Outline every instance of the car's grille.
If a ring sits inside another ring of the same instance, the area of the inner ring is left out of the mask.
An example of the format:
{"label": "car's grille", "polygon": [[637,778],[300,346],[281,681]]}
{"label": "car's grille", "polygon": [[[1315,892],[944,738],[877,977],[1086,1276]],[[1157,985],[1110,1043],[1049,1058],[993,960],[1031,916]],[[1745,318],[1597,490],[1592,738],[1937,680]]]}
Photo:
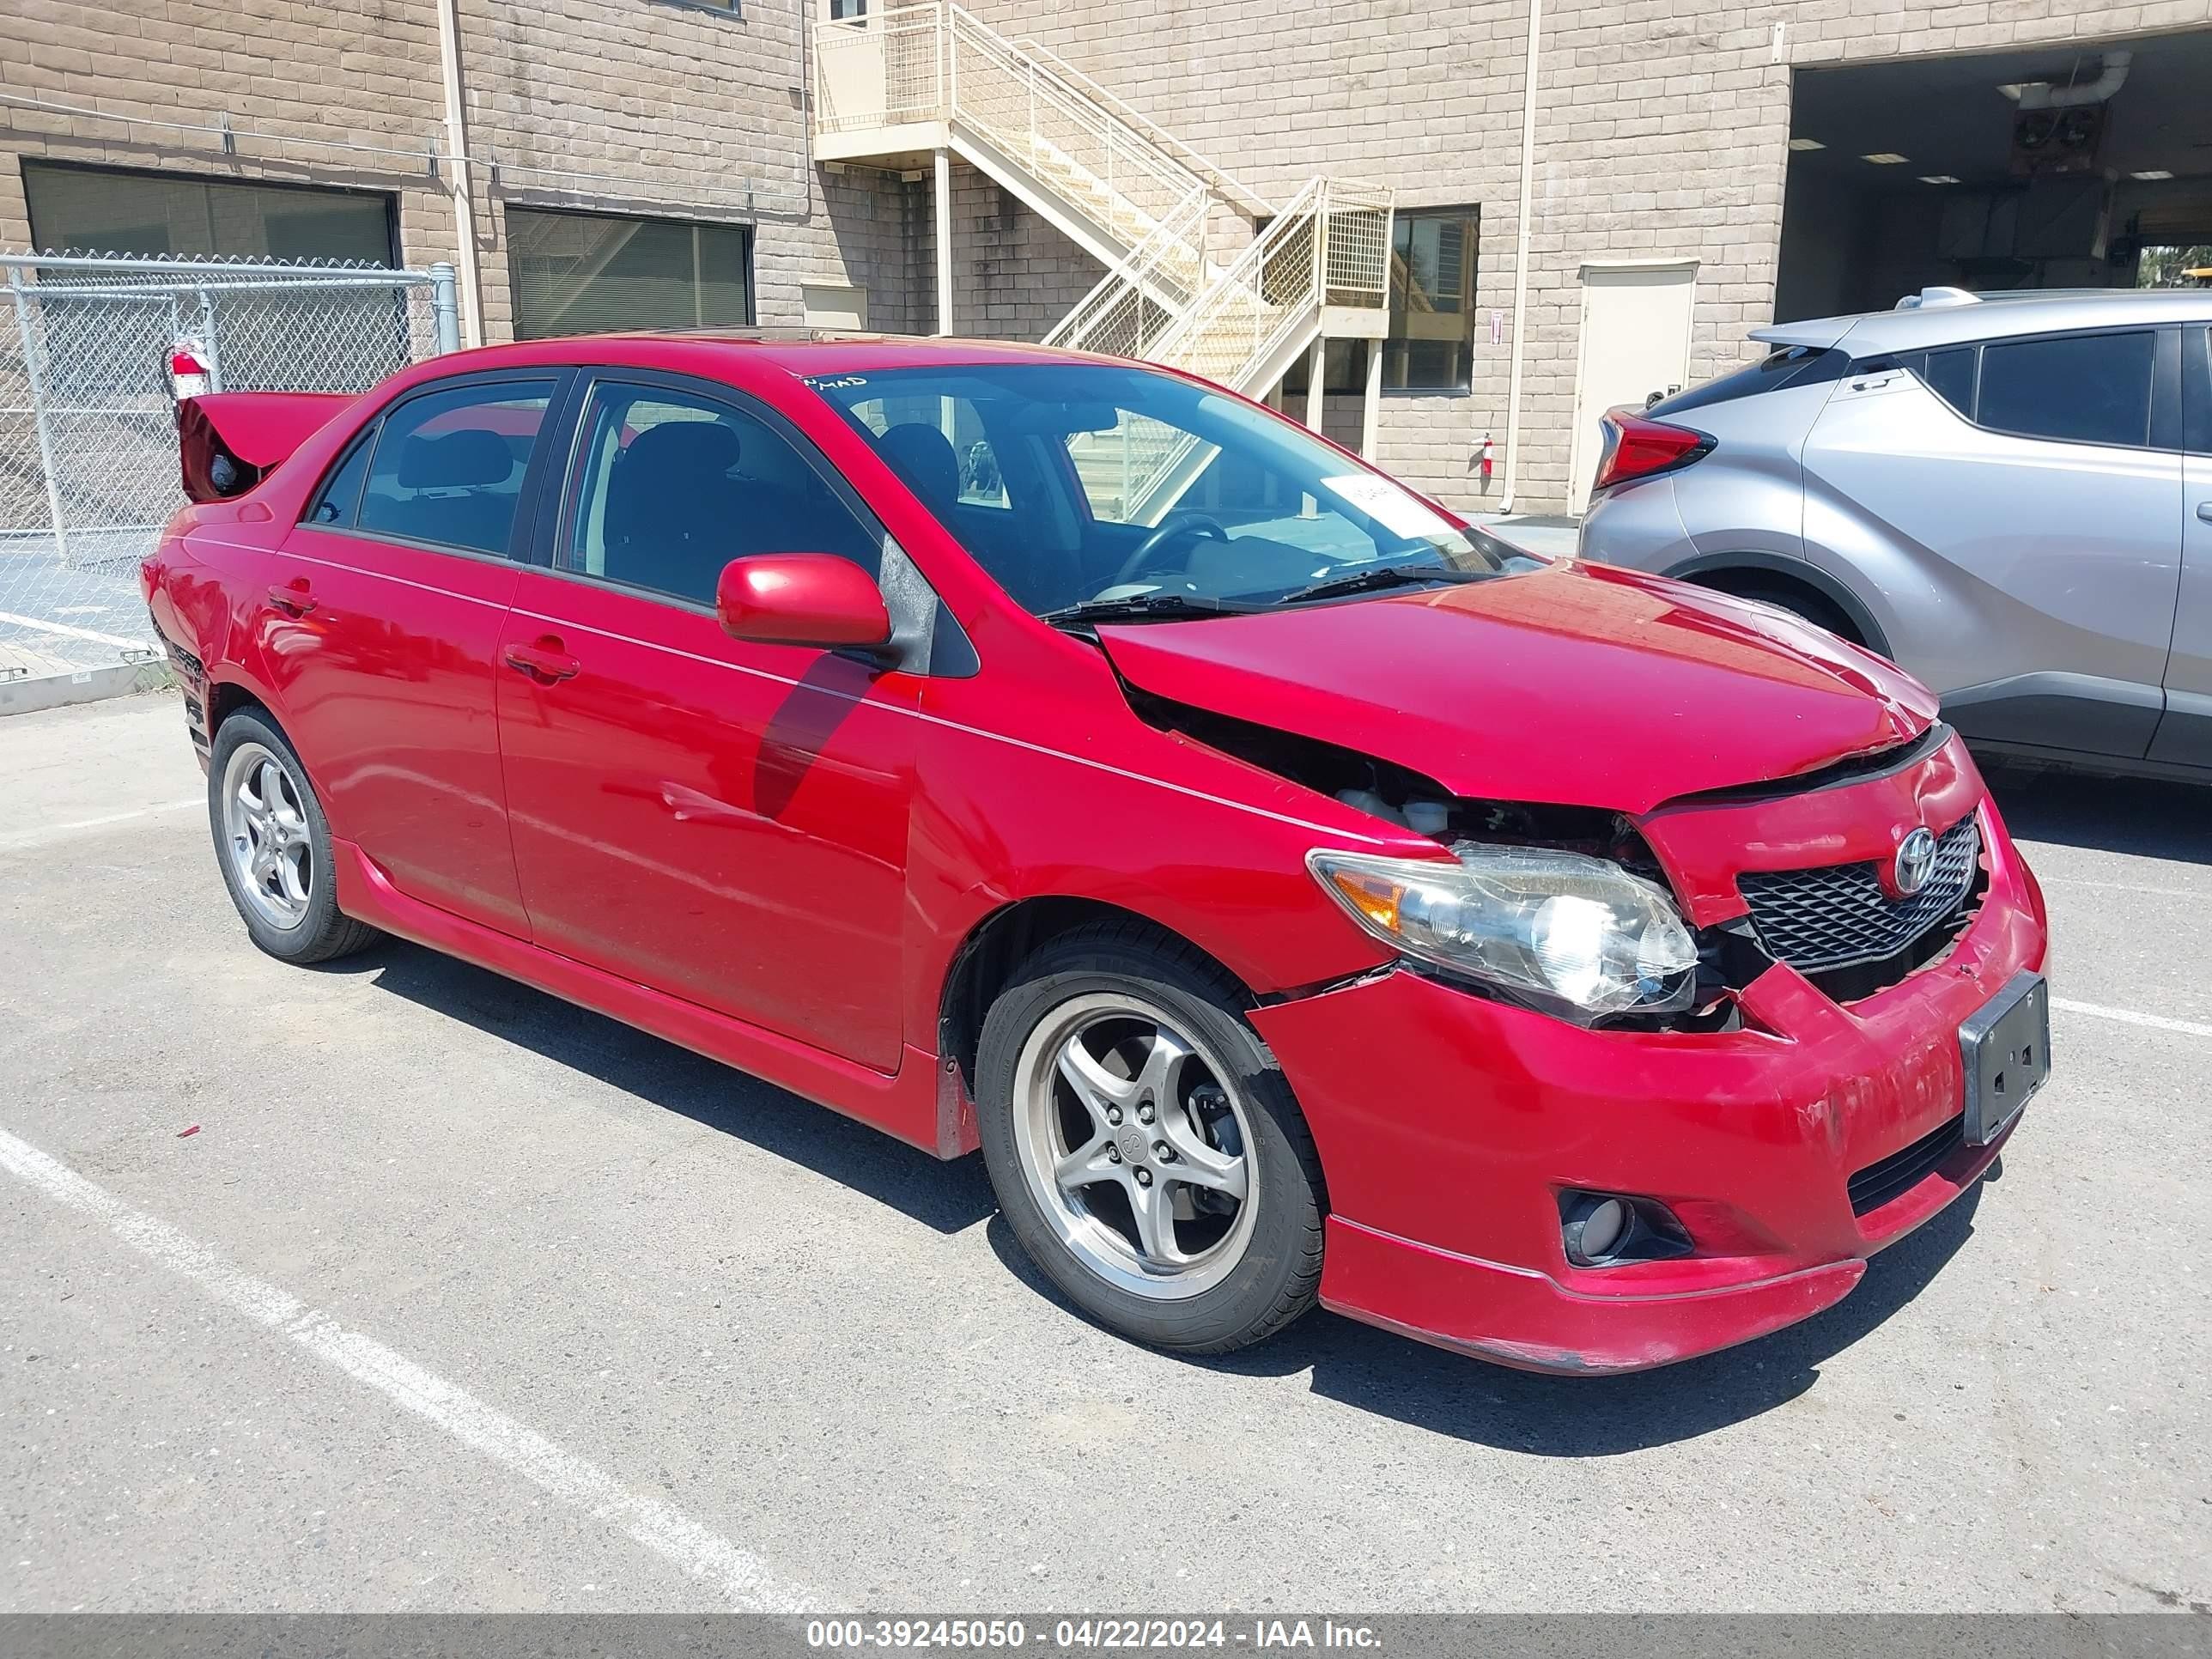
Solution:
{"label": "car's grille", "polygon": [[1737,879],[1760,944],[1769,955],[1808,974],[1880,960],[1897,955],[1958,908],[1972,885],[1978,862],[1978,836],[1975,817],[1971,812],[1940,836],[1934,866],[1922,890],[1908,898],[1893,898],[1882,890],[1875,863],[1865,862],[1785,872],[1742,873]]}
{"label": "car's grille", "polygon": [[1899,1198],[1936,1170],[1963,1143],[1964,1114],[1960,1114],[1906,1147],[1862,1170],[1849,1180],[1848,1193],[1854,1215],[1863,1217]]}

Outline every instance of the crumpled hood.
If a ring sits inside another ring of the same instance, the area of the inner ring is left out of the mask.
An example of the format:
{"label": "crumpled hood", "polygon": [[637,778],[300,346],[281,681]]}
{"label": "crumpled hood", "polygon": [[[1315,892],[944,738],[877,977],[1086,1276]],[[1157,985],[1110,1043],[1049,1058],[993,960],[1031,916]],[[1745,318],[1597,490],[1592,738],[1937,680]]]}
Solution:
{"label": "crumpled hood", "polygon": [[1661,578],[1568,560],[1489,580],[1215,620],[1101,627],[1098,632],[1118,672],[1136,688],[1179,702],[1360,751],[1425,774],[1459,796],[1596,807],[1639,815],[1676,796],[1783,778],[1918,737],[1937,716],[1936,697],[1899,669],[1768,607]]}

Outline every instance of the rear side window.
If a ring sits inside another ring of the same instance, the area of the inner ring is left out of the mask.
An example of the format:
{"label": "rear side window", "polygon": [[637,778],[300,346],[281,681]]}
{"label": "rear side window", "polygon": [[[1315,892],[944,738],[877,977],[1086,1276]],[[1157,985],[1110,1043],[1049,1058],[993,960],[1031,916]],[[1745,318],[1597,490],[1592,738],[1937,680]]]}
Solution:
{"label": "rear side window", "polygon": [[550,379],[472,384],[415,396],[386,415],[380,426],[356,522],[362,531],[414,542],[494,555],[507,554],[523,483],[556,383]]}
{"label": "rear side window", "polygon": [[1660,418],[1783,388],[1817,384],[1838,379],[1848,367],[1849,355],[1834,349],[1799,346],[1779,349],[1757,362],[1660,401],[1646,410],[1652,417]]}
{"label": "rear side window", "polygon": [[1975,418],[1984,427],[2023,436],[2097,445],[2145,447],[2149,439],[2156,335],[2148,331],[2004,342],[1983,347]]}

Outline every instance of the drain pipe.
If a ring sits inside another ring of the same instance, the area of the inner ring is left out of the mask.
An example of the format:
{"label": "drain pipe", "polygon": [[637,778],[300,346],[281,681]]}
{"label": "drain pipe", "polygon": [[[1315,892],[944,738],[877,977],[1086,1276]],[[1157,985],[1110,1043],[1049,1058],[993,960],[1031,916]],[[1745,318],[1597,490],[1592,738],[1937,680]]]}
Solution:
{"label": "drain pipe", "polygon": [[1494,510],[1502,514],[1512,511],[1516,495],[1520,446],[1520,410],[1523,374],[1523,342],[1532,228],[1534,152],[1537,109],[1537,90],[1542,0],[1529,0],[1519,188],[1519,216],[1516,234],[1516,261],[1513,307],[1513,334],[1510,369],[1504,495]]}
{"label": "drain pipe", "polygon": [[441,66],[446,109],[447,143],[453,173],[450,189],[456,218],[462,344],[472,348],[484,343],[482,283],[474,223],[473,202],[460,62],[457,0],[437,0]]}

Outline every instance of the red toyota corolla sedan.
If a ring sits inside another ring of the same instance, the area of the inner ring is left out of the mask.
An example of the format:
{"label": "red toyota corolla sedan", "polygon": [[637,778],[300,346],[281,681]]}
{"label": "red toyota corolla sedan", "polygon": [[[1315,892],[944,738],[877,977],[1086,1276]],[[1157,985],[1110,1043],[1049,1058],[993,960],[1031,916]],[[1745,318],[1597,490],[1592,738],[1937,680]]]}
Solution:
{"label": "red toyota corolla sedan", "polygon": [[1771,608],[1634,574],[1520,555],[1275,413],[1191,378],[1137,365],[978,342],[637,336],[513,345],[425,362],[360,399],[218,394],[180,410],[188,507],[143,572],[205,767],[217,862],[253,942],[286,961],[323,961],[392,933],[477,963],[758,1074],[949,1159],[980,1148],[1014,1235],[1072,1301],[1108,1328],[1164,1348],[1217,1352],[1265,1338],[1315,1304],[1509,1364],[1577,1374],[1648,1368],[1776,1330],[1845,1296],[1872,1254],[1929,1218],[1984,1173],[2047,1069],[2044,905],[1970,759],[1925,690],[1893,666]]}

